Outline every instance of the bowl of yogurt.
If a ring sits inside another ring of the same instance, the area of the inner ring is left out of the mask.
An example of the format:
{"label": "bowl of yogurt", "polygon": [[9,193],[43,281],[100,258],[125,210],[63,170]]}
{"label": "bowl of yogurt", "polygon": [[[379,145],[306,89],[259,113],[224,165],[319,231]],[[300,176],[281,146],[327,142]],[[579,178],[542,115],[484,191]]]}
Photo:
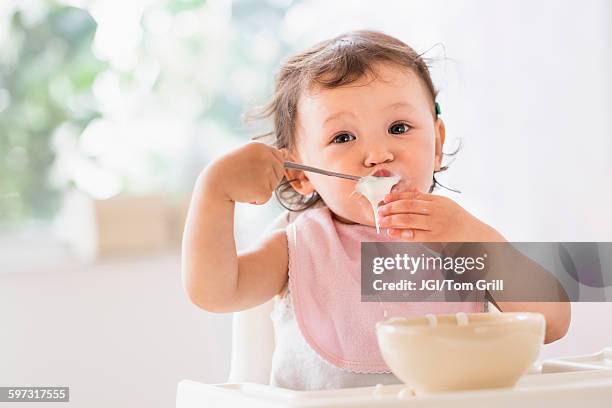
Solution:
{"label": "bowl of yogurt", "polygon": [[430,393],[493,388],[506,388],[513,387],[522,375],[528,371],[538,356],[545,335],[545,317],[539,313],[518,312],[512,313],[460,313],[454,314],[427,315],[416,317],[394,317],[377,323],[376,328],[378,343],[383,359],[397,377],[417,392]]}

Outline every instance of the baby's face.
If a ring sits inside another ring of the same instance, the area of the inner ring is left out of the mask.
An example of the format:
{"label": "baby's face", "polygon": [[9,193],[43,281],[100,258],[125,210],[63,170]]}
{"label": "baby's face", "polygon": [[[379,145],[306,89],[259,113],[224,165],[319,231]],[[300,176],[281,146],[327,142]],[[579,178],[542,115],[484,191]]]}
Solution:
{"label": "baby's face", "polygon": [[[413,71],[388,64],[381,64],[376,68],[377,78],[365,77],[347,86],[329,89],[317,88],[303,94],[298,105],[297,135],[295,159],[304,164],[328,170],[360,176],[372,175],[380,169],[386,169],[402,177],[402,182],[393,189],[403,191],[413,187],[423,192],[427,192],[431,184],[434,169],[439,169],[444,138],[444,126],[441,120],[435,120],[433,113],[434,107],[425,85]],[[315,189],[333,213],[345,221],[374,226],[373,210],[366,198],[357,193],[353,194],[356,181],[304,172],[300,191],[303,195]]]}

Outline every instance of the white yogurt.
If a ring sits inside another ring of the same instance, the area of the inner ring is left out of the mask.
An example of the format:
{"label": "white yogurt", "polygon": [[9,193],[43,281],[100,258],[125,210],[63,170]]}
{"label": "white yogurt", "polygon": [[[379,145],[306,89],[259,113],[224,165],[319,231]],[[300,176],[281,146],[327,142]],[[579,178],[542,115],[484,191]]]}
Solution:
{"label": "white yogurt", "polygon": [[398,398],[404,399],[406,398],[410,398],[416,396],[415,390],[409,387],[403,387],[398,394]]}
{"label": "white yogurt", "polygon": [[384,394],[383,388],[383,384],[377,383],[379,384],[376,384],[375,388],[372,393],[373,396],[376,397],[382,397]]}
{"label": "white yogurt", "polygon": [[400,181],[401,177],[397,175],[391,175],[393,176],[385,177],[367,176],[363,177],[357,182],[356,191],[362,194],[370,203],[373,209],[377,233],[380,233],[377,206],[379,202],[383,200],[385,195],[389,193],[394,185]]}
{"label": "white yogurt", "polygon": [[433,314],[426,314],[425,317],[427,318],[430,327],[436,327],[437,325],[437,316]]}
{"label": "white yogurt", "polygon": [[468,317],[465,312],[457,312],[456,315],[456,319],[457,323],[459,326],[463,326],[468,325],[469,322]]}

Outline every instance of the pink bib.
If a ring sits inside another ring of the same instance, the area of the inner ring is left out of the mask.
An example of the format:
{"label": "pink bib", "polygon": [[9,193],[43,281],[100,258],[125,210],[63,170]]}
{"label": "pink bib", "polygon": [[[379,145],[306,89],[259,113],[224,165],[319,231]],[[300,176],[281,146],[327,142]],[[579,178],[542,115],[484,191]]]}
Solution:
{"label": "pink bib", "polygon": [[339,368],[358,373],[391,373],[379,351],[375,330],[376,322],[386,319],[383,312],[387,310],[387,317],[464,312],[484,312],[484,291],[479,302],[361,302],[360,274],[361,242],[391,242],[399,240],[388,237],[384,229],[378,235],[374,227],[358,224],[345,224],[333,219],[330,211],[326,206],[307,210],[287,227],[289,259],[289,287],[299,328],[307,343],[323,358]]}

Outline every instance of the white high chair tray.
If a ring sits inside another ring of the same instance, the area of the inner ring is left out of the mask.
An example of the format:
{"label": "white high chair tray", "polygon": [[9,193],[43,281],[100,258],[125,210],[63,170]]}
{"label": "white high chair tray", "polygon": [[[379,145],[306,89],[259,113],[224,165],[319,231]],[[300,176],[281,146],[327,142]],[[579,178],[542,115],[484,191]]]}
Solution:
{"label": "white high chair tray", "polygon": [[546,368],[548,372],[563,372],[568,371],[608,369],[612,369],[612,347],[607,347],[597,353],[586,355],[568,357],[552,359],[546,361]]}
{"label": "white high chair tray", "polygon": [[268,407],[288,408],[307,407],[353,408],[358,407],[435,407],[472,408],[476,406],[515,407],[521,404],[525,406],[552,406],[556,408],[591,407],[612,407],[612,364],[609,360],[612,348],[606,348],[602,352],[585,356],[577,356],[545,361],[535,369],[524,375],[514,388],[492,389],[443,393],[444,394],[419,394],[401,397],[398,395],[405,385],[384,385],[377,394],[373,393],[376,387],[365,387],[315,391],[295,391],[261,384],[243,383],[205,384],[185,379],[179,383],[177,391],[177,408],[247,407],[251,408]]}

